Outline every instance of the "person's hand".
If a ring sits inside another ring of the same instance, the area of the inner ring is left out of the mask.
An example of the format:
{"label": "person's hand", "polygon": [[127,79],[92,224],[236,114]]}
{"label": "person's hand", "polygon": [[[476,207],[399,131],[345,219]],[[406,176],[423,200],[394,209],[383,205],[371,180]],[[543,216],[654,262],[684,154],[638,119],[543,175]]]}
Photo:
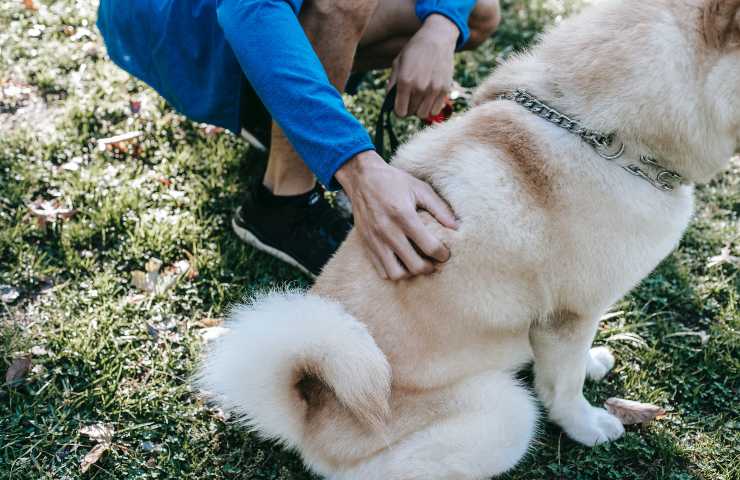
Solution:
{"label": "person's hand", "polygon": [[413,276],[432,273],[436,270],[433,261],[446,262],[450,256],[448,248],[435,236],[428,229],[417,212],[418,208],[428,211],[444,226],[453,229],[457,228],[457,222],[449,207],[429,185],[405,172],[389,165],[374,151],[367,151],[356,156],[348,162],[334,175],[352,201],[355,224],[364,240],[375,268],[382,277],[396,281]]}
{"label": "person's hand", "polygon": [[392,73],[388,86],[389,90],[394,84],[398,86],[395,108],[396,114],[401,117],[415,115],[422,119],[438,114],[444,106],[452,81],[454,70],[454,54],[457,40],[460,32],[455,24],[442,15],[433,14],[426,18],[420,30],[413,36],[394,61]]}

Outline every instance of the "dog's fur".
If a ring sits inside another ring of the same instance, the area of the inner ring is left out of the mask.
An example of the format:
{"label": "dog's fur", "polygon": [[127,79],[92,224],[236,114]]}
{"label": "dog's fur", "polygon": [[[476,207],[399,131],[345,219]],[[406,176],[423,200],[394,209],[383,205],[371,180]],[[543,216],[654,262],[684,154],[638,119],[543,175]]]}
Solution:
{"label": "dog's fur", "polygon": [[513,377],[515,371],[534,359],[536,391],[552,419],[575,441],[591,446],[620,437],[624,431],[619,421],[601,408],[592,407],[581,394],[585,376],[600,380],[615,362],[606,348],[590,349],[600,316],[675,248],[692,215],[693,187],[686,185],[665,193],[600,157],[580,139],[497,95],[522,87],[591,128],[616,133],[627,145],[625,157],[636,162],[640,154],[650,154],[692,183],[705,182],[721,171],[740,144],[740,0],[612,0],[598,3],[545,34],[539,46],[501,66],[476,92],[474,108],[451,122],[422,132],[399,152],[393,163],[430,183],[449,202],[461,221],[459,231],[445,230],[427,216],[427,224],[449,245],[453,257],[435,274],[397,283],[380,280],[354,231],[306,296],[296,292],[274,293],[234,312],[230,333],[207,355],[199,384],[218,395],[223,404],[264,435],[297,449],[311,468],[334,479],[482,479],[510,470],[526,452],[536,430],[537,410],[529,393]]}

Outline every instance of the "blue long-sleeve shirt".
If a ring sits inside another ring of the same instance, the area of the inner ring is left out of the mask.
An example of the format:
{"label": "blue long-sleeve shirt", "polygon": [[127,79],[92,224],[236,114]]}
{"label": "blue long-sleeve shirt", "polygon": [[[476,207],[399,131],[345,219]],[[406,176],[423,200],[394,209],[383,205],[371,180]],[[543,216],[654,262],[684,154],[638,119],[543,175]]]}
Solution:
{"label": "blue long-sleeve shirt", "polygon": [[[332,186],[334,173],[354,155],[374,148],[366,130],[345,108],[340,94],[330,82],[297,17],[304,0],[100,0],[98,27],[103,34],[110,57],[118,65],[154,88],[176,109],[195,120],[221,126],[236,132],[240,131],[240,102],[242,74],[246,77],[300,156],[323,185]],[[458,46],[462,46],[469,37],[467,22],[476,0],[417,0],[416,13],[421,20],[434,13],[444,15],[456,24],[460,31]]]}

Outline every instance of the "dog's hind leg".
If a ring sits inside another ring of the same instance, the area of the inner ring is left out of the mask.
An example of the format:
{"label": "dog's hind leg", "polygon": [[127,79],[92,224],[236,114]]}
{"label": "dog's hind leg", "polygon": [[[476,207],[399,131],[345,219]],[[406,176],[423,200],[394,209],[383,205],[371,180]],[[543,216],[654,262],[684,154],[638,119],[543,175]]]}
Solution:
{"label": "dog's hind leg", "polygon": [[454,387],[444,400],[450,414],[408,435],[352,469],[334,475],[331,480],[472,480],[487,479],[513,468],[526,453],[535,431],[537,410],[529,393],[506,373],[492,373],[471,378]]}

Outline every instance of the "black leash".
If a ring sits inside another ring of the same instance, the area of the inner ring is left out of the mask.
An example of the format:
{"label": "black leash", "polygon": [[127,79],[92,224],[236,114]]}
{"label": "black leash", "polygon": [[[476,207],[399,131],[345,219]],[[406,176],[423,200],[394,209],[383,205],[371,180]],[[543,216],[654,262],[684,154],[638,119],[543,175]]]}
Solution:
{"label": "black leash", "polygon": [[[398,148],[400,143],[394,131],[392,118],[397,94],[397,89],[395,84],[388,93],[381,108],[376,124],[374,143],[378,154],[388,162]],[[388,135],[390,151],[388,152],[388,157],[386,157],[385,143],[384,141],[386,132]]]}

